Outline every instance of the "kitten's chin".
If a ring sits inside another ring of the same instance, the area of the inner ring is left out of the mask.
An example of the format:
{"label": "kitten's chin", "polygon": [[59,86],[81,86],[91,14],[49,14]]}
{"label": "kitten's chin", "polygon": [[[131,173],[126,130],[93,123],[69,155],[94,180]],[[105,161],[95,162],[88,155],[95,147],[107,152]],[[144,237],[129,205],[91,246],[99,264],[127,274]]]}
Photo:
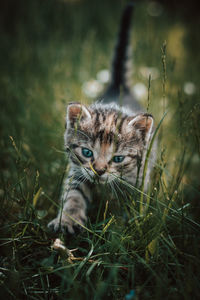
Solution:
{"label": "kitten's chin", "polygon": [[109,176],[105,176],[105,178],[103,175],[102,177],[98,177],[97,182],[98,183],[102,185],[111,183],[113,180],[113,178]]}
{"label": "kitten's chin", "polygon": [[98,178],[99,185],[100,184],[104,184],[109,183],[109,182],[108,178],[100,178],[102,177]]}
{"label": "kitten's chin", "polygon": [[104,184],[103,185],[109,182],[108,179],[109,178],[104,178],[93,176],[94,177],[90,178],[90,182],[94,183],[95,184],[102,184],[100,185]]}

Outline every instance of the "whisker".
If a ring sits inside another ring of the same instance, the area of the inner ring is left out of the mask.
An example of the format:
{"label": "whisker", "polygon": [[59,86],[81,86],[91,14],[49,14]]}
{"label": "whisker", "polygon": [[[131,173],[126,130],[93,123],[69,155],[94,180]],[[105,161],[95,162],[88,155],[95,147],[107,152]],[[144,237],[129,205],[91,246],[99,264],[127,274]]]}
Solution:
{"label": "whisker", "polygon": [[117,180],[113,180],[113,184],[114,184],[121,194],[123,194],[123,192],[119,186],[117,182]]}
{"label": "whisker", "polygon": [[113,184],[113,181],[112,181],[110,182],[109,183],[109,184],[111,188],[111,190],[114,194],[117,199],[118,199],[118,195]]}
{"label": "whisker", "polygon": [[142,194],[148,198],[151,199],[153,199],[153,197],[152,197],[146,193],[137,188],[133,185],[124,180],[123,178],[119,177],[118,176],[113,174],[113,176],[115,176],[120,182],[121,183],[125,186],[129,187],[131,189],[136,191],[141,194]]}

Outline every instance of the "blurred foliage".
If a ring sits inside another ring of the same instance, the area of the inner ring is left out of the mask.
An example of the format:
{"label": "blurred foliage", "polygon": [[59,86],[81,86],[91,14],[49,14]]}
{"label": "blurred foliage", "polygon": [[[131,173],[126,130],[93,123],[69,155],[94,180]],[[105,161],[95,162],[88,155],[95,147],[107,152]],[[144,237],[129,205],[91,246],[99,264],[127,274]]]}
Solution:
{"label": "blurred foliage", "polygon": [[[69,101],[81,101],[89,104],[93,99],[87,99],[82,90],[83,83],[95,78],[99,70],[108,68],[110,64],[121,12],[127,1],[57,0],[36,0],[22,1],[2,0],[0,4],[0,123],[1,186],[0,190],[1,204],[0,216],[1,232],[0,280],[1,294],[11,299],[96,299],[122,299],[134,288],[138,299],[197,299],[199,294],[199,211],[200,139],[199,69],[200,65],[198,19],[192,17],[196,9],[196,1],[184,2],[180,6],[174,1],[160,1],[163,13],[156,17],[149,15],[147,7],[153,1],[138,1],[131,34],[133,50],[133,84],[141,83],[148,87],[149,78],[140,71],[142,67],[155,67],[159,76],[150,82],[150,95],[149,111],[154,115],[157,122],[162,118],[164,111],[169,111],[160,132],[158,165],[154,175],[150,202],[146,215],[139,215],[136,205],[132,199],[123,203],[123,209],[128,211],[130,219],[125,225],[123,219],[114,215],[114,222],[109,225],[112,215],[108,213],[105,219],[100,217],[88,224],[89,231],[65,241],[69,249],[78,248],[74,255],[84,259],[71,264],[50,248],[51,236],[46,231],[46,224],[56,212],[63,177],[67,164],[63,150],[63,138],[66,106]],[[195,88],[192,93],[185,92],[185,83],[192,83]],[[146,95],[141,100],[144,107],[148,106]],[[102,201],[100,209],[104,212],[106,202]]]}

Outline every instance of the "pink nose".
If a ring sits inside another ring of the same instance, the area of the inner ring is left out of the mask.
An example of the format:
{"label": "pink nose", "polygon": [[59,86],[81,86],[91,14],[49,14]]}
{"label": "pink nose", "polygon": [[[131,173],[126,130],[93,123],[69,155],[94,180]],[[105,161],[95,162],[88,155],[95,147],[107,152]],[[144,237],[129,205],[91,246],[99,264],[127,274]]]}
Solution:
{"label": "pink nose", "polygon": [[94,168],[96,172],[99,176],[103,175],[105,173],[106,169],[96,169]]}
{"label": "pink nose", "polygon": [[107,168],[106,165],[101,166],[103,165],[100,166],[99,164],[95,163],[94,163],[93,167],[96,172],[99,176],[103,175],[106,171]]}

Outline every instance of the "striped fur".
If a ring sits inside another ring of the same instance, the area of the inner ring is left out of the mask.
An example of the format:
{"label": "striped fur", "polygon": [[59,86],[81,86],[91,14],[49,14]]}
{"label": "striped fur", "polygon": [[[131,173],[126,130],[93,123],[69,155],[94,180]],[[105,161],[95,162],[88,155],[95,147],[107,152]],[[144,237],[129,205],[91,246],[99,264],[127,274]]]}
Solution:
{"label": "striped fur", "polygon": [[[68,177],[65,182],[62,200],[62,208],[56,219],[55,219],[48,225],[56,231],[60,228],[74,234],[75,228],[85,224],[87,217],[87,210],[88,204],[92,201],[91,196],[91,187],[95,184],[113,184],[111,182],[124,180],[134,186],[137,181],[140,185],[142,177],[146,150],[151,136],[153,125],[153,119],[151,115],[143,113],[135,115],[133,112],[131,113],[115,104],[94,104],[88,107],[76,103],[68,105],[67,120],[67,128],[65,134],[65,145],[66,149],[69,154],[71,168]],[[92,157],[85,157],[82,152],[83,147],[93,152]],[[113,158],[117,156],[124,156],[123,162],[115,162]],[[149,181],[149,173],[146,181]]]}
{"label": "striped fur", "polygon": [[[95,103],[88,107],[78,103],[72,103],[68,105],[66,121],[65,144],[65,148],[68,153],[70,161],[70,171],[64,185],[61,209],[57,217],[49,223],[49,227],[56,231],[61,230],[73,234],[76,228],[84,225],[87,219],[87,210],[88,204],[92,201],[91,194],[91,190],[94,184],[106,184],[112,186],[112,183],[118,182],[122,180],[134,186],[141,183],[146,152],[153,130],[153,118],[150,114],[142,113],[139,104],[136,102],[129,89],[126,80],[126,63],[128,56],[128,33],[130,25],[130,21],[132,6],[131,4],[126,8],[122,19],[120,32],[113,63],[112,72],[112,76],[110,84],[102,97],[103,101]],[[147,173],[145,186],[147,187],[153,163],[149,163]],[[120,91],[122,86],[122,101],[123,107],[119,105]],[[150,162],[154,162],[154,157],[152,157]]]}

